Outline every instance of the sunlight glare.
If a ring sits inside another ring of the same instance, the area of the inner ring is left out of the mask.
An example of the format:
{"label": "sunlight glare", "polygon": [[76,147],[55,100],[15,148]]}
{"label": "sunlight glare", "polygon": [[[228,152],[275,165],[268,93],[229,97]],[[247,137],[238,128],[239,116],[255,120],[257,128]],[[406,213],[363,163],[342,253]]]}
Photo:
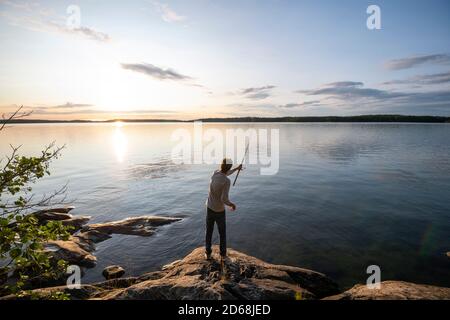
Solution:
{"label": "sunlight glare", "polygon": [[127,148],[127,139],[123,131],[123,123],[119,121],[119,122],[114,122],[115,130],[112,141],[114,150],[116,155],[117,162],[122,163],[124,160],[126,154]]}

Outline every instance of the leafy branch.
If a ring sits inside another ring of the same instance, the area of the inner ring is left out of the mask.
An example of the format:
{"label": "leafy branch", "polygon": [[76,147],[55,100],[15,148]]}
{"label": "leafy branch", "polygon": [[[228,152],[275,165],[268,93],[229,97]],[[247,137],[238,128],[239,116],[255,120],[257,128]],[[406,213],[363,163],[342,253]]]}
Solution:
{"label": "leafy branch", "polygon": [[[49,170],[51,162],[59,157],[64,147],[56,147],[54,142],[42,150],[40,155],[28,157],[19,154],[20,146],[16,147],[10,145],[11,153],[5,157],[3,164],[0,170],[0,261],[5,262],[0,269],[0,295],[13,293],[20,297],[29,294],[28,290],[37,284],[56,279],[60,279],[65,272],[67,264],[64,260],[55,261],[50,252],[45,250],[45,243],[51,240],[67,240],[70,234],[68,227],[63,226],[61,222],[51,221],[43,224],[30,212],[39,207],[50,207],[57,204],[65,203],[65,197],[67,189],[66,185],[48,195],[44,194],[38,200],[32,192],[32,185],[40,179],[50,174]],[[8,116],[2,115],[3,122],[0,127],[0,133],[6,125],[15,119],[27,116],[32,112],[21,113],[22,106]],[[65,298],[65,295],[56,295],[57,298]]]}

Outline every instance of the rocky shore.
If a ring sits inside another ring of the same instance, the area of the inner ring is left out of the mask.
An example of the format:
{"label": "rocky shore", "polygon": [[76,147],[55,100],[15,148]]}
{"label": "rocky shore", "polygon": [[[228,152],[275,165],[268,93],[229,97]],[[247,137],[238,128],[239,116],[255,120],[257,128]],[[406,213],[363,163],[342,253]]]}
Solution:
{"label": "rocky shore", "polygon": [[[322,273],[298,267],[270,264],[256,258],[232,249],[228,250],[228,258],[222,263],[216,245],[213,249],[213,259],[206,261],[203,247],[195,249],[185,257],[163,267],[159,270],[134,277],[121,277],[127,272],[121,266],[109,266],[102,271],[107,281],[82,285],[77,289],[69,289],[66,285],[62,286],[34,289],[34,293],[44,299],[55,292],[64,292],[69,294],[71,299],[124,300],[150,299],[155,300],[263,300],[267,299],[286,300],[376,300],[423,299],[427,300],[440,299],[450,300],[450,288],[446,288],[398,281],[383,281],[378,289],[370,289],[366,285],[358,284],[343,293],[335,282]],[[128,218],[123,220],[97,224],[87,224],[90,218],[85,216],[73,216],[69,213],[73,208],[60,208],[34,213],[40,221],[59,220],[68,225],[74,226],[73,233],[68,241],[53,241],[47,244],[47,250],[51,251],[55,257],[87,268],[95,266],[96,260],[94,254],[95,244],[109,239],[113,233],[152,236],[159,227],[182,219],[157,216],[145,216]],[[16,296],[5,296],[1,300],[16,299]]]}
{"label": "rocky shore", "polygon": [[[358,285],[344,292],[340,292],[337,284],[323,274],[311,270],[290,266],[270,264],[240,252],[230,249],[228,260],[222,265],[219,258],[217,246],[213,248],[213,259],[209,261],[204,258],[204,248],[200,247],[194,250],[185,257],[161,268],[161,270],[147,273],[137,277],[116,278],[102,282],[89,284],[82,284],[79,289],[69,289],[65,286],[46,288],[33,290],[35,294],[44,299],[51,296],[52,292],[64,292],[70,294],[71,299],[78,300],[187,300],[312,300],[320,299],[327,300],[431,300],[440,299],[450,300],[450,288],[446,288],[396,281],[386,281],[381,283],[380,289],[370,289],[363,285]],[[16,299],[16,296],[7,296],[0,299]],[[120,273],[121,269],[111,268]]]}
{"label": "rocky shore", "polygon": [[204,255],[204,248],[200,247],[194,250],[184,258],[165,266],[161,270],[148,273],[138,277],[132,277],[113,279],[98,283],[81,285],[81,289],[69,289],[65,286],[54,287],[34,290],[42,299],[56,291],[63,291],[70,294],[72,299],[99,299],[104,300],[117,299],[121,300],[138,299],[189,300],[194,299],[219,300],[242,299],[256,300],[263,299],[302,299],[309,300],[322,298],[339,293],[338,286],[331,279],[320,273],[310,270],[288,266],[270,264],[232,249],[229,250],[228,260],[221,265],[217,247],[213,247],[213,259],[208,261]]}
{"label": "rocky shore", "polygon": [[86,268],[93,268],[96,264],[96,258],[93,253],[96,249],[95,245],[110,238],[112,234],[119,234],[143,236],[147,237],[153,235],[160,226],[170,224],[182,220],[181,218],[166,217],[158,216],[146,216],[132,217],[117,221],[93,224],[87,224],[91,218],[90,216],[74,216],[69,213],[74,208],[72,207],[40,211],[33,213],[40,223],[45,223],[52,220],[60,221],[65,225],[72,227],[72,234],[68,240],[64,241],[50,241],[46,246],[46,250],[52,253],[55,259],[62,259],[66,261],[70,264],[74,264]]}

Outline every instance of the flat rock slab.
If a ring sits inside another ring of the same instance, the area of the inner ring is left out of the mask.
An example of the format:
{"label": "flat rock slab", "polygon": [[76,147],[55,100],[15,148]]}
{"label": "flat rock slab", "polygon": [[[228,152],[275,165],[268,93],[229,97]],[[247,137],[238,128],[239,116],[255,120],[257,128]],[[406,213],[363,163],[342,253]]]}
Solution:
{"label": "flat rock slab", "polygon": [[140,217],[132,217],[117,221],[102,223],[87,225],[81,230],[85,232],[92,231],[97,231],[101,233],[110,234],[123,234],[128,235],[149,236],[153,235],[157,227],[179,221],[183,219],[178,218],[155,216],[142,216]]}
{"label": "flat rock slab", "polygon": [[96,265],[96,257],[91,254],[92,253],[85,249],[88,249],[82,245],[73,237],[72,237],[67,241],[58,240],[54,241],[49,241],[45,246],[45,250],[51,252],[55,259],[58,260],[62,259],[66,261],[70,264],[75,264],[84,267],[91,268]]}
{"label": "flat rock slab", "polygon": [[64,208],[57,208],[42,210],[32,213],[32,215],[38,219],[39,224],[44,225],[51,221],[60,221],[63,225],[72,227],[71,232],[72,234],[80,230],[84,225],[88,223],[92,216],[74,216],[68,213],[75,208],[73,207],[66,207]]}
{"label": "flat rock slab", "polygon": [[270,264],[232,249],[228,249],[228,260],[222,264],[219,259],[218,248],[213,247],[213,260],[209,261],[204,258],[204,247],[196,249],[183,259],[165,266],[161,271],[152,273],[150,279],[138,282],[125,289],[113,290],[102,294],[102,299],[162,299],[166,300],[191,299],[197,300],[210,299],[247,299],[251,300],[270,299],[286,300],[301,299],[307,300],[321,298],[338,292],[338,286],[325,275],[311,270],[287,266]]}
{"label": "flat rock slab", "polygon": [[69,225],[75,227],[76,232],[82,228],[82,231],[73,235],[66,241],[59,240],[57,241],[50,241],[45,245],[46,250],[51,252],[56,260],[63,259],[71,264],[75,264],[84,267],[91,268],[96,265],[96,257],[92,254],[95,250],[95,244],[109,239],[113,233],[143,236],[149,236],[153,235],[157,227],[175,222],[181,220],[181,218],[176,218],[152,216],[133,217],[118,221],[88,225],[84,225],[89,221],[90,217],[86,216],[71,216],[70,219],[60,220],[65,225]]}
{"label": "flat rock slab", "polygon": [[365,285],[359,284],[348,290],[340,294],[325,298],[325,300],[450,300],[450,288],[440,287],[428,285],[417,284],[400,281],[385,281],[380,283],[380,289],[375,288],[371,289]]}
{"label": "flat rock slab", "polygon": [[114,279],[103,282],[82,285],[80,289],[69,290],[65,287],[57,287],[33,290],[40,296],[45,299],[51,292],[61,290],[70,293],[71,299],[95,299],[108,300],[112,299],[131,300],[149,299],[154,300],[176,300],[187,299],[202,300],[206,299],[223,300],[248,299],[252,300],[269,299],[285,300],[290,299],[317,299],[329,295],[338,293],[337,285],[325,275],[311,270],[295,267],[270,264],[240,252],[230,249],[228,253],[229,259],[222,264],[219,259],[218,247],[213,246],[213,260],[206,260],[204,256],[204,247],[197,248],[183,259],[175,261],[158,271],[151,272],[138,277],[134,277]]}

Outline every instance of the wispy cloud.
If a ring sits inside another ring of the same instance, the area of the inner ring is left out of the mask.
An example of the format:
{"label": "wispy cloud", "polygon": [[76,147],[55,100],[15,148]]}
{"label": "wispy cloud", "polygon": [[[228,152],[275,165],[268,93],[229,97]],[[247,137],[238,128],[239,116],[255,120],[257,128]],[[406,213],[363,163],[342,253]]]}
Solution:
{"label": "wispy cloud", "polygon": [[418,85],[432,85],[450,83],[450,70],[449,72],[433,74],[423,75],[419,75],[405,79],[401,80],[396,80],[388,81],[381,84],[388,85],[395,85],[399,84],[401,85],[405,84]]}
{"label": "wispy cloud", "polygon": [[433,54],[431,55],[420,55],[406,58],[396,59],[390,60],[385,63],[385,68],[392,70],[399,70],[412,68],[424,64],[450,64],[450,54]]}
{"label": "wispy cloud", "polygon": [[206,90],[210,94],[212,93],[208,88],[200,84],[193,82],[196,80],[189,76],[180,73],[172,69],[159,67],[149,63],[120,63],[123,69],[143,74],[157,80],[162,81],[170,80],[171,81],[179,82],[185,85],[200,88]]}
{"label": "wispy cloud", "polygon": [[81,26],[69,28],[66,24],[66,17],[58,15],[51,10],[40,6],[40,4],[35,2],[24,2],[0,1],[7,9],[0,12],[0,17],[2,17],[11,25],[27,29],[33,31],[39,32],[56,33],[83,37],[90,40],[101,42],[107,42],[112,38],[107,34],[86,26]]}
{"label": "wispy cloud", "polygon": [[141,110],[143,109],[135,110],[105,110],[91,109],[75,110],[61,111],[53,109],[43,108],[32,108],[34,115],[73,115],[77,114],[81,115],[86,114],[109,114],[114,115],[118,114],[129,115],[134,115],[132,114],[141,115],[174,114],[179,112],[167,110]]}
{"label": "wispy cloud", "polygon": [[164,69],[148,63],[122,63],[121,65],[123,69],[130,70],[136,72],[142,73],[153,78],[160,80],[169,80],[180,81],[191,80],[192,78],[188,76],[179,73],[171,69]]}
{"label": "wispy cloud", "polygon": [[397,110],[403,112],[408,112],[412,111],[417,112],[427,113],[427,110],[432,110],[436,112],[447,112],[450,108],[450,89],[431,91],[416,91],[412,92],[406,91],[401,91],[385,90],[373,88],[365,88],[361,82],[354,82],[354,85],[349,82],[338,82],[325,85],[315,89],[305,90],[296,91],[308,96],[321,96],[321,105],[334,108],[339,107],[343,108],[364,109],[370,108],[372,112],[379,109],[392,111]]}
{"label": "wispy cloud", "polygon": [[309,90],[298,90],[297,93],[302,93],[308,95],[325,95],[337,98],[345,99],[358,98],[384,98],[382,99],[400,97],[404,95],[403,93],[395,92],[370,88],[363,88],[363,82],[358,82],[344,81],[342,82],[338,82],[326,84],[320,88]]}
{"label": "wispy cloud", "polygon": [[73,28],[71,29],[64,26],[58,25],[54,26],[59,29],[59,31],[67,34],[80,35],[86,37],[91,40],[102,42],[106,42],[111,40],[111,37],[107,34],[96,30],[92,28],[82,26],[77,28]]}
{"label": "wispy cloud", "polygon": [[275,88],[276,87],[272,85],[268,85],[266,86],[258,87],[246,88],[241,90],[242,94],[248,94],[257,93],[263,91],[270,90]]}
{"label": "wispy cloud", "polygon": [[[36,106],[30,105],[23,105],[24,110],[28,111],[32,111],[32,115],[69,115],[106,114],[117,115],[115,114],[132,115],[153,115],[176,114],[180,112],[171,110],[139,109],[115,110],[96,109],[94,105],[89,104],[73,103],[67,102],[67,103],[59,105],[44,106],[40,105]],[[3,112],[10,112],[15,110],[20,106],[16,105],[0,105],[0,110],[6,110]]]}
{"label": "wispy cloud", "polygon": [[161,18],[165,21],[171,23],[177,22],[181,22],[186,20],[186,16],[181,15],[179,14],[171,8],[168,4],[155,1],[151,2],[156,9],[161,15]]}
{"label": "wispy cloud", "polygon": [[240,95],[248,99],[255,100],[262,100],[267,98],[271,96],[271,93],[272,89],[276,88],[276,86],[270,85],[265,85],[267,86],[257,87],[253,87],[241,89],[238,93]]}
{"label": "wispy cloud", "polygon": [[363,82],[347,81],[338,81],[340,82],[335,82],[326,84],[323,86],[328,87],[353,87],[362,86],[364,85]]}
{"label": "wispy cloud", "polygon": [[285,108],[287,109],[300,107],[303,105],[300,103],[290,103],[286,104],[277,106],[280,108]]}
{"label": "wispy cloud", "polygon": [[[89,108],[95,107],[91,104],[79,103],[66,102],[65,104],[42,106],[44,105],[26,106],[22,106],[25,110],[34,112],[32,114],[52,114],[77,113],[81,113],[85,112]],[[7,106],[1,106],[9,109],[16,109],[19,107],[16,105],[9,105]]]}
{"label": "wispy cloud", "polygon": [[[27,111],[27,112],[31,111],[35,114],[57,114],[61,113],[68,112],[78,113],[83,112],[88,108],[95,107],[91,104],[77,103],[67,102],[65,104],[53,105],[36,105],[32,106],[26,105],[22,105],[23,109]],[[12,105],[4,105],[0,106],[0,109],[17,110],[19,107],[19,105],[14,104]]]}
{"label": "wispy cloud", "polygon": [[64,104],[51,106],[45,107],[37,107],[40,109],[75,109],[88,108],[93,106],[92,104],[88,104],[76,103],[67,102]]}
{"label": "wispy cloud", "polygon": [[284,109],[299,108],[303,107],[320,105],[320,101],[318,100],[313,100],[311,101],[307,101],[300,103],[288,103],[283,105],[279,105],[278,107]]}

